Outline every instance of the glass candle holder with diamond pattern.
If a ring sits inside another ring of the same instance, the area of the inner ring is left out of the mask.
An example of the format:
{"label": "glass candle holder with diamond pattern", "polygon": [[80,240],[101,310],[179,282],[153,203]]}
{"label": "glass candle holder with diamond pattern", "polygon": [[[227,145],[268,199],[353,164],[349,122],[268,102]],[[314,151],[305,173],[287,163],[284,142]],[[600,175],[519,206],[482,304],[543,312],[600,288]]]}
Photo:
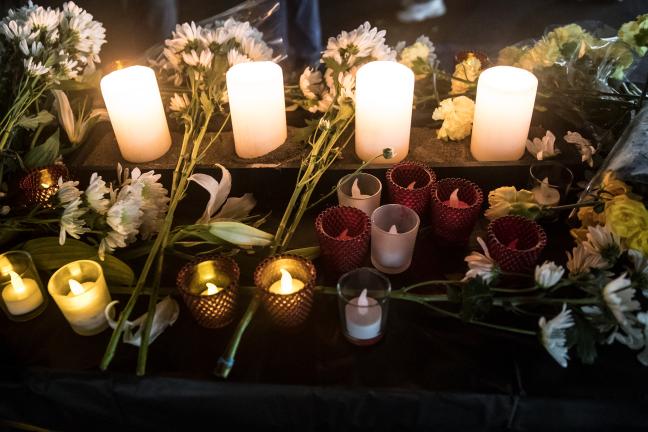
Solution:
{"label": "glass candle holder with diamond pattern", "polygon": [[492,257],[504,271],[526,273],[533,271],[540,255],[547,243],[547,237],[542,227],[533,221],[520,216],[505,216],[492,221],[488,227],[488,247]]}
{"label": "glass candle holder with diamond pattern", "polygon": [[[431,195],[431,224],[435,236],[440,239],[458,245],[466,244],[479,217],[483,200],[483,192],[475,183],[459,178],[448,178],[437,181]],[[451,195],[457,190],[457,202],[451,201]]]}
{"label": "glass candle holder with diamond pattern", "polygon": [[395,165],[387,171],[386,176],[388,185],[388,189],[391,203],[400,204],[408,207],[414,210],[420,217],[424,215],[428,208],[431,192],[436,181],[436,176],[433,170],[420,162],[406,161]]}
{"label": "glass candle holder with diamond pattern", "polygon": [[345,273],[362,265],[369,251],[370,227],[370,219],[363,211],[352,207],[338,206],[327,209],[318,215],[315,222],[315,226],[320,246],[321,256],[324,264],[331,273],[338,274]]}

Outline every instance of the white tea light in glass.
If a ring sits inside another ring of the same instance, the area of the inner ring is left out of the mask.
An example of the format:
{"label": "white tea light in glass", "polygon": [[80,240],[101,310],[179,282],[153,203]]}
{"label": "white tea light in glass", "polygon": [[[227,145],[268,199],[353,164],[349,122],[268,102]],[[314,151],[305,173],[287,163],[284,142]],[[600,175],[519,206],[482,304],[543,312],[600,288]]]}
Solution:
{"label": "white tea light in glass", "polygon": [[411,263],[420,222],[419,217],[416,212],[408,207],[398,204],[389,204],[380,207],[373,212],[371,220],[371,259],[374,266],[383,273],[392,274],[401,273],[408,269]]}
{"label": "white tea light in glass", "polygon": [[357,174],[349,174],[341,178],[338,183],[337,192],[339,205],[353,207],[361,210],[370,217],[375,209],[379,207],[381,198],[382,184],[378,178],[368,173],[359,173]]}
{"label": "white tea light in glass", "polygon": [[284,143],[287,137],[283,75],[281,66],[269,61],[240,63],[230,68],[226,75],[228,96],[231,115],[236,154],[242,158],[254,158],[262,156],[274,150]]}
{"label": "white tea light in glass", "polygon": [[132,66],[127,68],[117,70],[103,77],[100,84],[101,90],[122,157],[129,162],[139,163],[152,161],[161,157],[169,150],[172,142],[155,74],[151,68],[143,66]]}
{"label": "white tea light in glass", "polygon": [[65,265],[55,272],[50,279],[48,285],[48,291],[75,332],[84,336],[95,335],[107,328],[108,324],[104,312],[106,307],[111,300],[101,266],[97,262],[89,260],[79,260]]}
{"label": "white tea light in glass", "polygon": [[29,253],[22,251],[10,251],[0,255],[0,276],[1,306],[8,318],[14,321],[26,321],[39,315],[46,308],[48,298],[41,283],[40,278]]}
{"label": "white tea light in glass", "polygon": [[374,269],[364,267],[353,270],[343,275],[339,280],[337,286],[339,309],[341,324],[345,337],[351,342],[358,345],[370,345],[379,341],[383,336],[386,323],[391,285],[389,279]]}
{"label": "white tea light in glass", "polygon": [[373,162],[377,164],[394,164],[403,160],[409,152],[409,146],[414,85],[415,77],[411,69],[399,63],[391,61],[372,61],[360,67],[356,75],[355,147],[357,157],[364,161],[368,161],[381,154],[385,148],[391,148],[395,157],[388,160],[381,156]]}
{"label": "white tea light in glass", "polygon": [[562,164],[555,162],[543,162],[541,163],[534,163],[530,166],[529,173],[529,181],[534,198],[539,204],[549,206],[559,205],[561,201],[564,201],[571,188],[573,180],[573,174],[571,170]]}
{"label": "white tea light in glass", "polygon": [[478,80],[471,143],[471,152],[474,158],[480,161],[511,161],[520,159],[524,154],[532,116],[538,82],[537,78],[530,72],[523,69],[507,66],[497,66],[485,70],[480,75]]}

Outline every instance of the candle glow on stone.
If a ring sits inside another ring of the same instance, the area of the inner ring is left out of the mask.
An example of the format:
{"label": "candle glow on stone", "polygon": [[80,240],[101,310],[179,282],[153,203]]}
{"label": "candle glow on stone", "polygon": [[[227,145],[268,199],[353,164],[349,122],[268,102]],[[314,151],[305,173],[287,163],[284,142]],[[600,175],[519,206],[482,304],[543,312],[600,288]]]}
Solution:
{"label": "candle glow on stone", "polygon": [[356,75],[355,149],[358,157],[364,161],[368,161],[382,154],[384,148],[392,148],[394,156],[388,161],[381,156],[373,161],[377,164],[393,164],[401,161],[407,156],[409,149],[414,83],[414,74],[411,69],[399,63],[390,61],[373,61],[360,67]]}
{"label": "candle glow on stone", "polygon": [[100,84],[102,93],[114,132],[123,158],[131,162],[147,162],[160,158],[169,150],[172,142],[155,74],[151,68],[143,66],[132,66],[124,69],[117,70],[103,77]]}
{"label": "candle glow on stone", "polygon": [[305,284],[300,280],[292,278],[291,274],[284,268],[280,269],[281,275],[281,279],[277,281],[272,284],[269,290],[270,292],[275,294],[286,295],[293,294],[299,291],[304,288]]}
{"label": "candle glow on stone", "polygon": [[236,154],[242,158],[254,158],[262,156],[274,150],[284,143],[287,137],[287,130],[283,81],[283,73],[280,66],[270,61],[240,63],[230,68],[226,75],[227,86]]}
{"label": "candle glow on stone", "polygon": [[476,99],[471,141],[471,154],[479,161],[507,161],[518,160],[524,155],[536,94],[538,80],[532,73],[523,69],[507,66],[497,66],[484,70],[478,79]]}

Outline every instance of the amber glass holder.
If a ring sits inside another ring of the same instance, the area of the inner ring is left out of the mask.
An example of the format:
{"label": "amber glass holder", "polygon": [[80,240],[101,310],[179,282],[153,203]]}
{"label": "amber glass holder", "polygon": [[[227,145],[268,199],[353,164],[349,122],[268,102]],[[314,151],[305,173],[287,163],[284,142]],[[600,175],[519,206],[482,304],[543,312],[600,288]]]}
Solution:
{"label": "amber glass holder", "polygon": [[64,181],[68,180],[69,173],[67,167],[62,164],[57,164],[30,170],[19,182],[19,188],[24,196],[22,198],[28,206],[40,205],[44,207],[52,207],[52,199],[57,193],[59,188],[58,184],[58,180],[61,176]]}

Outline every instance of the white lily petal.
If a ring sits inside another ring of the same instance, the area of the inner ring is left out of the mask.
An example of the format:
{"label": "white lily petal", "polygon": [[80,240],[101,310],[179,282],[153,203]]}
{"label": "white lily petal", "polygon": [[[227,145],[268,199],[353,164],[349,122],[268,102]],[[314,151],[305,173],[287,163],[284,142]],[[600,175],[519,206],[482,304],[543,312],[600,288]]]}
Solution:
{"label": "white lily petal", "polygon": [[58,113],[59,121],[63,127],[68,137],[70,138],[74,137],[75,133],[75,117],[70,105],[67,95],[61,90],[51,90],[55,98],[54,105]]}
{"label": "white lily petal", "polygon": [[[149,338],[149,345],[168,327],[175,323],[179,314],[179,307],[177,302],[168,296],[157,304],[155,310]],[[126,321],[123,336],[123,342],[139,347],[141,345],[143,326],[148,313],[145,313],[133,321]],[[106,306],[104,313],[110,327],[115,329],[117,325],[115,318],[114,306],[119,302],[114,300]],[[136,327],[138,329],[133,331]]]}
{"label": "white lily petal", "polygon": [[247,193],[241,197],[233,197],[228,199],[220,210],[212,219],[241,219],[247,217],[256,205],[256,201],[252,193]]}
{"label": "white lily petal", "polygon": [[224,166],[218,164],[216,165],[222,169],[222,178],[220,183],[211,176],[206,174],[198,173],[193,174],[189,179],[190,181],[194,181],[208,191],[210,196],[203,215],[198,219],[197,223],[200,224],[208,223],[212,216],[225,202],[231,190],[231,176],[229,172]]}

